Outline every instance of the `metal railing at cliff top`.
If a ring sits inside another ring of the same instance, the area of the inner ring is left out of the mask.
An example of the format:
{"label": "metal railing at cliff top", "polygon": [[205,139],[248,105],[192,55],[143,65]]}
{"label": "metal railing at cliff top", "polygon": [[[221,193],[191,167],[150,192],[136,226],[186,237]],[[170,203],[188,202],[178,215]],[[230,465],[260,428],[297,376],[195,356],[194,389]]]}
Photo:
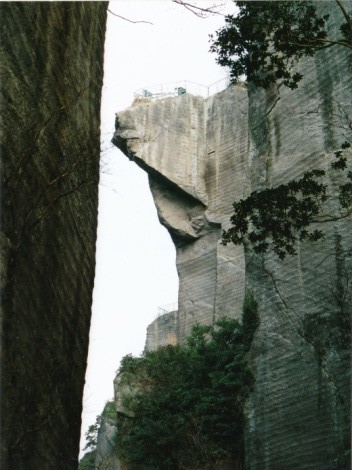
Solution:
{"label": "metal railing at cliff top", "polygon": [[134,94],[134,99],[140,99],[155,100],[184,95],[185,94],[190,94],[196,96],[200,96],[207,98],[227,88],[230,84],[230,79],[228,75],[222,79],[208,86],[184,80],[185,81],[173,82],[164,84],[160,84],[137,90]]}
{"label": "metal railing at cliff top", "polygon": [[171,304],[165,305],[161,307],[158,307],[158,311],[156,317],[159,317],[167,313],[170,313],[178,310],[178,305],[177,303],[173,303]]}

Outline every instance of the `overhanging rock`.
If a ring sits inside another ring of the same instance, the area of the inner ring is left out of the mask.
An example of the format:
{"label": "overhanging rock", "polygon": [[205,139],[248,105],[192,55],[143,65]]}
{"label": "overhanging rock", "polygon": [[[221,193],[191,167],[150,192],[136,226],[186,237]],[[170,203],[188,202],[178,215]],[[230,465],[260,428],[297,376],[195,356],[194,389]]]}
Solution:
{"label": "overhanging rock", "polygon": [[[176,246],[179,278],[179,312],[175,324],[177,341],[182,343],[195,323],[211,323],[220,316],[241,317],[245,288],[251,291],[258,303],[260,324],[255,334],[249,357],[255,380],[253,392],[245,404],[245,433],[246,469],[349,468],[350,430],[350,346],[348,325],[351,309],[351,262],[352,230],[351,217],[339,218],[337,195],[341,181],[331,168],[335,153],[346,139],[351,140],[352,93],[351,54],[347,47],[335,46],[299,62],[297,69],[304,77],[297,90],[272,88],[265,90],[252,87],[232,87],[207,99],[187,95],[138,105],[118,113],[114,141],[126,155],[149,173],[150,183],[160,220],[169,230]],[[257,255],[232,245],[225,247],[220,244],[222,230],[228,227],[233,202],[247,196],[250,191],[276,186],[301,177],[310,169],[325,169],[329,195],[328,207],[332,220],[315,225],[325,231],[324,241],[299,243],[297,255],[280,260],[271,252]],[[330,14],[329,25],[333,34],[337,34],[342,14],[334,2],[321,2],[318,6],[320,14]],[[160,337],[161,323],[152,327]]]}
{"label": "overhanging rock", "polygon": [[242,247],[224,247],[220,244],[221,230],[227,226],[231,212],[233,199],[245,196],[248,171],[248,98],[245,86],[232,87],[208,99],[187,94],[179,97],[138,104],[116,115],[116,131],[113,141],[128,157],[148,172],[151,189],[161,223],[168,229],[176,246],[179,281],[179,309],[176,335],[179,342],[183,342],[195,323],[210,324],[219,316],[241,317],[244,294],[244,256]]}

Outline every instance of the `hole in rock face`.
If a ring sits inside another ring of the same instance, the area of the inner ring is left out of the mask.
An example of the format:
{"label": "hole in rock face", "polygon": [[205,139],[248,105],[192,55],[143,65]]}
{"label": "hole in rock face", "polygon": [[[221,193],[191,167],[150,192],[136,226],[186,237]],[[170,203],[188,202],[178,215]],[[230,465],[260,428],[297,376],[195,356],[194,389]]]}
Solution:
{"label": "hole in rock face", "polygon": [[121,358],[128,353],[140,354],[144,348],[147,325],[155,319],[159,306],[177,304],[178,284],[175,261],[175,247],[168,232],[159,222],[149,187],[146,173],[131,162],[110,143],[114,130],[115,113],[132,105],[134,91],[151,84],[173,82],[187,79],[197,83],[214,83],[223,78],[226,72],[216,64],[214,58],[209,52],[208,35],[223,26],[223,17],[219,15],[202,20],[178,5],[166,0],[158,2],[123,2],[111,3],[109,8],[120,15],[133,20],[151,21],[153,25],[145,23],[133,24],[108,14],[106,38],[101,120],[102,144],[101,175],[99,190],[99,211],[96,262],[96,272],[87,374],[83,405],[81,450],[85,445],[85,434],[88,428],[102,412],[105,402],[113,397],[113,380]]}

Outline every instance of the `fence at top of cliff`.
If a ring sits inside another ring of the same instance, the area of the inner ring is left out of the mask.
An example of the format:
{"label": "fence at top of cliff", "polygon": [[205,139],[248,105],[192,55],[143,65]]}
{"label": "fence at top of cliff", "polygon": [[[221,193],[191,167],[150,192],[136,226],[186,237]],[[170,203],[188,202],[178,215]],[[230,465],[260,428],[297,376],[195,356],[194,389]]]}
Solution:
{"label": "fence at top of cliff", "polygon": [[159,317],[167,313],[169,313],[174,312],[178,310],[178,305],[177,303],[173,303],[171,304],[165,305],[161,307],[158,307],[157,317]]}
{"label": "fence at top of cliff", "polygon": [[222,79],[208,86],[188,81],[183,81],[154,85],[147,88],[137,90],[134,94],[134,99],[145,99],[153,101],[170,97],[180,96],[186,94],[190,94],[196,96],[200,96],[207,98],[227,88],[230,84],[230,79],[228,75]]}

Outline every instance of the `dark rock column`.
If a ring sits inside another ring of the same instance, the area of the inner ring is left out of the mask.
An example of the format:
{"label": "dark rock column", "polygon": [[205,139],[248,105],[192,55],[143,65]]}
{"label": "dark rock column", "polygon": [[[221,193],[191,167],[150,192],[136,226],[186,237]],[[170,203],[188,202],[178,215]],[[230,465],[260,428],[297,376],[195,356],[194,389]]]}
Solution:
{"label": "dark rock column", "polygon": [[100,2],[22,2],[1,3],[1,76],[2,92],[0,113],[2,120],[1,148],[2,168],[1,208],[2,314],[1,418],[2,470],[77,469],[83,388],[87,354],[95,260],[100,144],[100,106],[103,71],[103,58],[107,3]]}

